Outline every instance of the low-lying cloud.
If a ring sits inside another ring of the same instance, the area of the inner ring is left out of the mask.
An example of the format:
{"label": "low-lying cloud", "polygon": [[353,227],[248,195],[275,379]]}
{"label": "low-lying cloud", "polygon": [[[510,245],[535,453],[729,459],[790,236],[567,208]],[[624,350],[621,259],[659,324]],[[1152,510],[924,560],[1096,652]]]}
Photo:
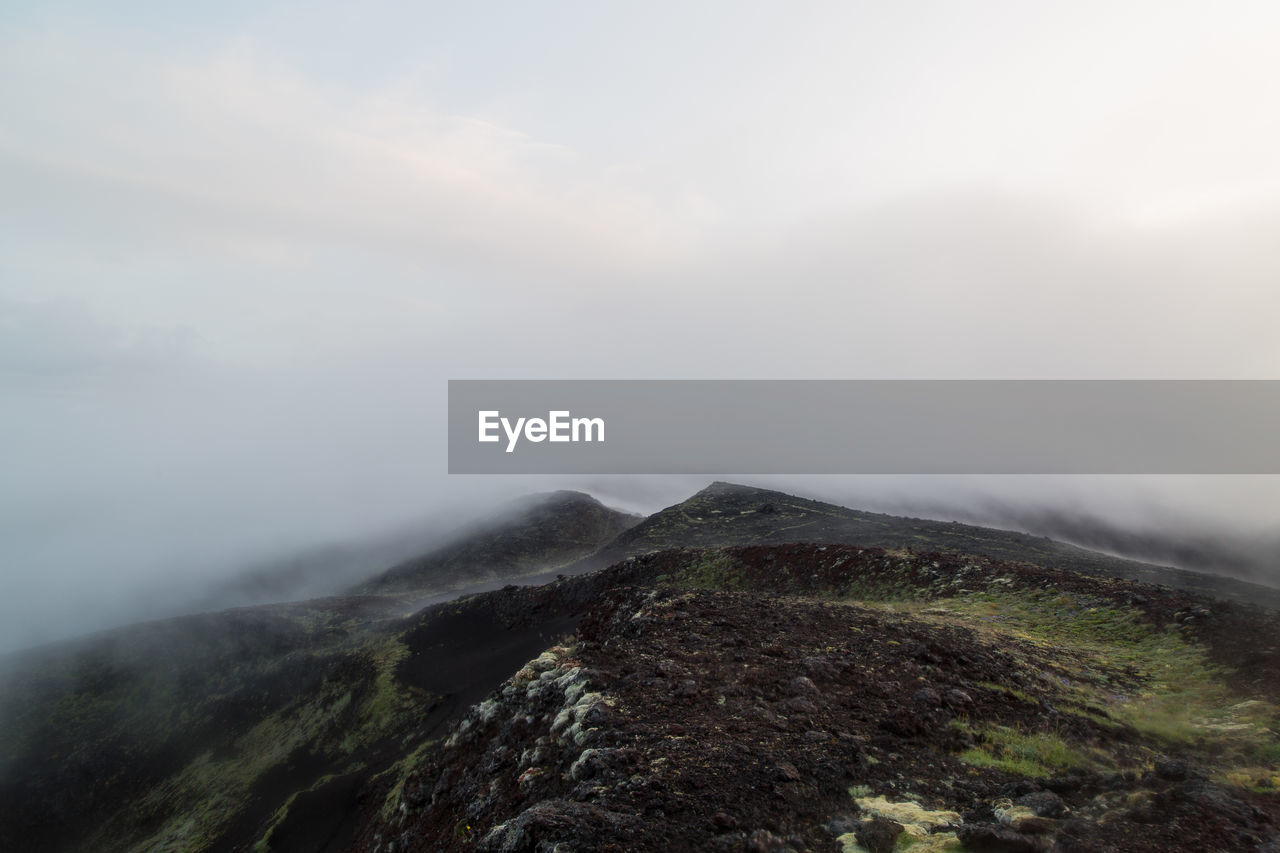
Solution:
{"label": "low-lying cloud", "polygon": [[[429,77],[349,86],[312,79],[262,41],[233,35],[160,48],[90,24],[0,29],[0,87],[0,437],[6,457],[0,491],[0,648],[169,611],[234,570],[318,544],[370,537],[451,509],[554,487],[585,487],[630,509],[652,511],[705,485],[699,478],[609,480],[451,479],[445,474],[444,405],[447,378],[1268,378],[1278,373],[1280,178],[1267,158],[1280,130],[1252,108],[1275,52],[1246,45],[1204,85],[1188,89],[1185,57],[1152,82],[1129,76],[1101,119],[1074,92],[1107,93],[1110,82],[1034,66],[1023,79],[981,62],[943,80],[887,48],[857,53],[860,77],[843,89],[844,30],[824,28],[819,51],[795,53],[802,80],[783,62],[745,71],[751,92],[708,91],[694,64],[670,103],[639,111],[640,97],[590,105],[546,89],[540,95],[587,127],[618,121],[622,130],[556,137],[523,130],[481,103],[445,108]],[[1153,559],[1266,577],[1278,486],[1270,477],[1139,483],[891,478],[797,483],[840,503],[1016,526]],[[1240,88],[1202,134],[1183,133],[1228,84]],[[996,89],[1035,113],[1018,125],[1010,101],[978,96]],[[849,33],[903,32],[894,18]],[[944,46],[939,61],[966,63],[971,52]],[[907,88],[875,92],[879,72]],[[900,45],[933,56],[925,38]],[[972,83],[953,102],[951,81]]]}

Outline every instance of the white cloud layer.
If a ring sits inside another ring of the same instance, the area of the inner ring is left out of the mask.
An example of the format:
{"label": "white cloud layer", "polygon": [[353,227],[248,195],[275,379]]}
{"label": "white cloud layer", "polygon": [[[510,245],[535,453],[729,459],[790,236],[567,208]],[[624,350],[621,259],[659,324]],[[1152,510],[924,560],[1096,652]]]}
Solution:
{"label": "white cloud layer", "polygon": [[[0,558],[5,645],[50,635],[48,617],[68,607],[67,589],[83,593],[73,625],[92,626],[91,603],[118,597],[117,614],[174,572],[199,579],[263,553],[366,532],[471,496],[537,489],[542,482],[452,481],[443,475],[443,383],[448,377],[1055,378],[1273,378],[1279,371],[1280,116],[1270,90],[1280,75],[1280,6],[1242,3],[1222,11],[1134,3],[807,4],[803,13],[732,4],[583,7],[513,4],[500,15],[373,6],[356,17],[334,6],[148,12],[128,26],[83,9],[0,20],[0,363],[0,440],[10,456],[0,494]],[[1109,508],[1146,507],[1265,529],[1278,493],[1269,477],[1206,484],[1167,480],[1095,487]],[[849,486],[856,496],[1022,499],[1025,484],[907,482]],[[1030,490],[1078,503],[1091,487],[1046,482]],[[619,489],[662,501],[690,482]]]}

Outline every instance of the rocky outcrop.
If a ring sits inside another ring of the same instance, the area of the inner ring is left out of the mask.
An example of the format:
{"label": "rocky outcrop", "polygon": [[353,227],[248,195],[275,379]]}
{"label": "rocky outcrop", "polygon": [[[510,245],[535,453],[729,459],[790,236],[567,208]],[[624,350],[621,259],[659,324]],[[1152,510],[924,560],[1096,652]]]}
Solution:
{"label": "rocky outcrop", "polygon": [[[360,849],[385,853],[425,850],[556,851],[632,850],[817,851],[856,853],[896,849],[906,836],[917,850],[1105,851],[1252,850],[1279,840],[1280,803],[1274,795],[1251,795],[1209,780],[1189,762],[1156,755],[1132,729],[1109,724],[1081,708],[1071,709],[1039,673],[1051,671],[1065,651],[855,603],[745,591],[606,586],[579,626],[575,642],[553,648],[528,663],[462,719],[437,751],[405,777],[392,819],[369,825]],[[966,761],[992,723],[1013,731],[1061,733],[1070,748],[1152,762],[1145,772],[1110,772],[1094,767],[1032,775]],[[669,565],[653,558],[629,569],[632,581]],[[1142,680],[1117,669],[1106,672],[1120,690]],[[773,565],[796,556],[778,548]]]}

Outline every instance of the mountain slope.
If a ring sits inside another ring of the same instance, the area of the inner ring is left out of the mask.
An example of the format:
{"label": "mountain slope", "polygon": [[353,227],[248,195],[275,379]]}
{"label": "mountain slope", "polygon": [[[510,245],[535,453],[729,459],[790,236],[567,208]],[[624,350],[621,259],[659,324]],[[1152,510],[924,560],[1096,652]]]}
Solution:
{"label": "mountain slope", "polygon": [[[955,850],[1144,852],[1274,850],[1280,837],[1280,649],[1275,645],[1280,615],[1178,591],[972,557],[902,554],[832,544],[666,551],[625,562],[590,578],[611,578],[582,619],[573,642],[549,650],[516,672],[411,767],[374,788],[353,849],[413,851],[474,850],[832,851]],[[587,577],[555,584],[566,592]]]}
{"label": "mountain slope", "polygon": [[1157,583],[1217,596],[1280,608],[1280,590],[1258,584],[1115,557],[1046,538],[991,528],[866,512],[761,488],[716,482],[682,502],[650,516],[626,531],[597,554],[583,559],[574,570],[597,569],[627,557],[682,546],[718,546],[794,542],[840,543],[868,547],[973,554],[1003,560],[1030,563],[1096,575]]}
{"label": "mountain slope", "polygon": [[272,832],[295,839],[293,850],[339,849],[352,828],[358,790],[374,775],[405,759],[526,660],[574,629],[583,600],[515,587],[472,599],[429,607],[407,618],[398,615],[399,600],[381,596],[324,599],[300,604],[265,606],[143,624],[40,650],[6,662],[0,699],[0,849],[49,851],[204,850],[247,849]]}
{"label": "mountain slope", "polygon": [[263,560],[236,573],[206,591],[188,610],[212,610],[300,600],[341,594],[392,566],[428,552],[456,535],[456,530],[465,517],[457,512],[449,511],[374,535],[310,547],[271,559]]}
{"label": "mountain slope", "polygon": [[497,516],[465,529],[443,546],[395,566],[356,588],[359,593],[382,593],[446,589],[463,583],[510,578],[559,569],[595,552],[642,519],[607,507],[592,497],[581,492],[563,491],[531,496],[515,502]]}
{"label": "mountain slope", "polygon": [[[0,693],[0,849],[55,851],[204,850],[302,851],[495,849],[694,849],[884,849],[836,836],[873,833],[875,815],[909,824],[907,801],[950,813],[935,841],[1016,850],[1247,850],[1274,837],[1280,779],[1280,614],[1178,590],[1083,573],[1043,557],[1056,543],[970,527],[950,543],[977,543],[964,555],[838,544],[837,538],[927,536],[935,523],[858,512],[763,490],[718,484],[638,524],[573,493],[538,497],[440,550],[411,583],[435,584],[548,563],[612,542],[575,566],[624,554],[608,569],[530,587],[510,586],[407,612],[420,592],[351,596],[235,610],[139,625],[10,657]],[[1059,795],[1074,817],[1019,823],[1001,803],[1048,791]],[[982,556],[976,546],[1042,554],[1044,564]],[[1151,831],[1151,823],[1182,828],[1178,837]]]}

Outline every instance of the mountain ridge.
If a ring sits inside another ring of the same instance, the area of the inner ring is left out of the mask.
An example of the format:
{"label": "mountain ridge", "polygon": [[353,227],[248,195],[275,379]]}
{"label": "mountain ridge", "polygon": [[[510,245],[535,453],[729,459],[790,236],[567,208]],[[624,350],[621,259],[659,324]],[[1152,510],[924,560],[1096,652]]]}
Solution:
{"label": "mountain ridge", "polygon": [[607,544],[631,526],[641,521],[641,517],[609,508],[588,493],[562,490],[530,495],[511,501],[498,514],[467,525],[439,546],[389,568],[351,589],[357,593],[384,593],[431,589],[445,589],[469,582],[516,578],[567,566]]}
{"label": "mountain ridge", "polygon": [[595,554],[582,558],[570,571],[595,570],[627,557],[683,545],[737,545],[759,542],[809,541],[958,553],[975,553],[993,558],[1069,568],[1090,574],[1154,583],[1280,608],[1280,589],[1239,579],[1137,561],[1031,534],[983,526],[915,518],[859,510],[760,487],[716,481],[684,500],[657,512],[627,530]]}
{"label": "mountain ridge", "polygon": [[[755,487],[718,483],[619,532],[586,556],[502,587],[423,605],[424,588],[252,607],[136,625],[11,658],[0,702],[0,848],[59,851],[176,850],[334,851],[489,850],[578,849],[871,850],[884,821],[966,848],[1094,850],[1244,849],[1230,839],[1280,840],[1280,612],[1187,590],[968,551],[869,546],[836,540],[874,533],[928,545],[938,523],[872,514]],[[531,497],[504,514],[510,542],[529,543],[534,565],[546,540],[572,550],[603,540],[593,522],[574,528],[580,513],[606,523],[620,515],[581,493]],[[1002,801],[1053,791],[1077,817],[1002,823]],[[908,800],[955,816],[927,831],[900,821]],[[1011,549],[1025,541],[984,531],[990,542],[943,524],[955,541]],[[1150,833],[1150,820],[1197,827],[1183,838]],[[492,522],[472,529],[470,557],[483,552]],[[537,532],[541,507],[569,529]]]}

